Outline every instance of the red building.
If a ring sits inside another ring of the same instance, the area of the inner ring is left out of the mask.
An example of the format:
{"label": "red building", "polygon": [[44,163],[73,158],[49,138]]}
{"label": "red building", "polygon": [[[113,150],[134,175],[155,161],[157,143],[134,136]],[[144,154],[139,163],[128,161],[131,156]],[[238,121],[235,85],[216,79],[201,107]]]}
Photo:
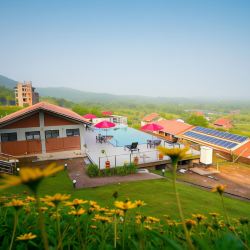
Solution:
{"label": "red building", "polygon": [[218,128],[229,129],[233,127],[232,122],[230,119],[226,118],[220,118],[218,119],[214,122],[214,126]]}
{"label": "red building", "polygon": [[83,135],[84,131],[84,126],[90,122],[74,112],[68,109],[47,103],[41,102],[29,107],[28,107],[6,116],[0,119],[0,153],[3,153],[17,156],[34,154],[38,154],[74,150],[82,150],[84,143]]}

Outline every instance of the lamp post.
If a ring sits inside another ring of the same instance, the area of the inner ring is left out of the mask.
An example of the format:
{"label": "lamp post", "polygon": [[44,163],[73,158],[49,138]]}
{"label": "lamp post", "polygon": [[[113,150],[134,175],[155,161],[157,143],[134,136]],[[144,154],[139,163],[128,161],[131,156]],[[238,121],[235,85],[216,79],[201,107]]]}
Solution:
{"label": "lamp post", "polygon": [[71,182],[73,182],[73,187],[75,190],[76,186],[76,182],[77,182],[75,179]]}
{"label": "lamp post", "polygon": [[64,170],[68,170],[67,169],[68,166],[66,162],[64,165]]}
{"label": "lamp post", "polygon": [[162,169],[162,176],[165,176],[165,169]]}

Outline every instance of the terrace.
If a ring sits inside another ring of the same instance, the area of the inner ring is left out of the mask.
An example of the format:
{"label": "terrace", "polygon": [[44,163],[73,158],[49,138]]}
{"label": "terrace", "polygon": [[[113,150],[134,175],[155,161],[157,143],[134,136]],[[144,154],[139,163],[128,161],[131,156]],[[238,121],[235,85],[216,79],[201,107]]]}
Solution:
{"label": "terrace", "polygon": [[[142,139],[139,143],[138,146],[139,151],[133,152],[131,154],[130,150],[122,145],[121,141],[117,141],[115,133],[112,139],[106,142],[101,143],[96,141],[96,137],[100,132],[102,130],[87,130],[84,135],[86,149],[86,153],[91,162],[99,166],[100,170],[105,168],[105,161],[108,159],[110,162],[110,167],[122,166],[127,163],[128,164],[134,162],[134,158],[138,156],[138,166],[140,167],[165,164],[170,162],[170,158],[168,156],[164,156],[160,161],[158,152],[156,148],[147,146],[147,138],[151,139],[153,137],[146,133],[136,130],[136,134],[137,133],[144,138],[144,142]],[[135,136],[131,138],[131,131],[134,132],[132,128],[128,128],[126,139],[127,145],[137,141]],[[184,145],[176,143],[171,143],[161,140],[161,145],[169,148],[178,147],[184,147]],[[191,150],[187,153],[192,155],[192,158],[199,158],[199,152],[193,149],[189,149]],[[107,131],[107,136],[111,133],[108,129]],[[106,154],[102,154],[102,150],[105,150]],[[126,135],[126,131],[122,133]]]}

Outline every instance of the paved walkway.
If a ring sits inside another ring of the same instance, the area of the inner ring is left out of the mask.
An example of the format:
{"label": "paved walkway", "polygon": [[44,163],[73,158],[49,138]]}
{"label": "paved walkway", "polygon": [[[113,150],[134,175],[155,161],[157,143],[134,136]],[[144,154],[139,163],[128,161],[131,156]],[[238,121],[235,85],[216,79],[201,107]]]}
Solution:
{"label": "paved walkway", "polygon": [[143,180],[158,179],[162,178],[161,176],[151,173],[135,174],[124,176],[99,177],[95,178],[91,178],[87,176],[86,171],[85,165],[83,159],[75,159],[68,162],[68,172],[71,179],[77,181],[76,186],[78,188],[85,188],[103,186],[105,185],[118,183]]}

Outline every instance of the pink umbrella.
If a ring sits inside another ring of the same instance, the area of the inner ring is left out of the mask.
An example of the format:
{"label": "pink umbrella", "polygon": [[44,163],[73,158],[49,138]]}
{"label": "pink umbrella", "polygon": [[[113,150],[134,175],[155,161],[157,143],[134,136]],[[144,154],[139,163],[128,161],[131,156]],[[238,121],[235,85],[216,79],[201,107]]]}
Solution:
{"label": "pink umbrella", "polygon": [[98,118],[97,117],[97,116],[93,114],[87,114],[83,115],[83,118],[88,119]]}
{"label": "pink umbrella", "polygon": [[94,125],[95,127],[101,129],[105,129],[106,131],[106,137],[107,135],[107,129],[110,128],[115,127],[116,124],[108,121],[104,121],[100,122]]}
{"label": "pink umbrella", "polygon": [[111,111],[104,111],[103,110],[102,115],[107,116],[109,116],[113,114]]}
{"label": "pink umbrella", "polygon": [[159,131],[163,129],[165,127],[162,127],[162,126],[155,123],[150,123],[148,124],[147,124],[141,127],[142,130],[151,131]]}

